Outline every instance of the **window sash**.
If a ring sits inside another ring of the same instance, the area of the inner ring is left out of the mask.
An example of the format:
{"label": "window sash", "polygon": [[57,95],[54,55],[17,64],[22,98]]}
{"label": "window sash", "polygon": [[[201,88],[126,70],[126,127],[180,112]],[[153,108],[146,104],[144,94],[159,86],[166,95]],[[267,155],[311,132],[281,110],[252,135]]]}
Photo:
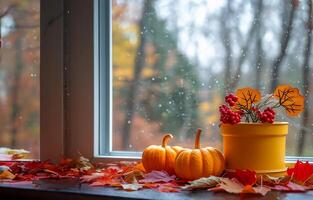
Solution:
{"label": "window sash", "polygon": [[76,158],[80,153],[89,158],[94,158],[94,126],[93,122],[94,112],[93,103],[94,96],[93,87],[94,89],[93,74],[94,70],[93,34],[93,15],[94,5],[93,1],[77,0],[73,1],[61,0],[49,1],[51,0],[41,0],[41,56],[41,80],[40,78],[41,89],[40,138],[40,159],[58,161],[61,156]]}
{"label": "window sash", "polygon": [[95,131],[94,144],[95,142],[94,156],[102,158],[130,158],[139,159],[141,156],[141,152],[113,151],[112,138],[112,106],[112,68],[111,70],[112,62],[112,57],[111,50],[112,46],[111,11],[111,0],[107,1],[95,0],[94,3],[94,58],[95,62],[94,71],[94,96],[95,94],[94,103],[94,123]]}
{"label": "window sash", "polygon": [[63,117],[64,105],[63,84],[64,86],[63,67],[63,14],[62,16],[63,8],[63,0],[56,0],[52,1],[46,0],[41,0],[40,4],[40,159],[45,160],[49,159],[54,160],[58,160],[60,155],[64,155],[64,121]]}

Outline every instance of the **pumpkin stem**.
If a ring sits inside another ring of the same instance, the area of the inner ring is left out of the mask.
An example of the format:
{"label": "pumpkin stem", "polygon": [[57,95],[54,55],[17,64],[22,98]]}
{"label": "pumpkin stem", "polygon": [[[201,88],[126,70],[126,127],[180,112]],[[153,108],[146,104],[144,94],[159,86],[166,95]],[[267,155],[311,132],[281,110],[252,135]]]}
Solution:
{"label": "pumpkin stem", "polygon": [[166,147],[168,142],[172,137],[173,139],[173,135],[171,134],[165,134],[163,137],[162,143],[162,147]]}
{"label": "pumpkin stem", "polygon": [[202,130],[200,128],[198,129],[197,130],[195,142],[195,147],[196,149],[200,149],[200,138]]}

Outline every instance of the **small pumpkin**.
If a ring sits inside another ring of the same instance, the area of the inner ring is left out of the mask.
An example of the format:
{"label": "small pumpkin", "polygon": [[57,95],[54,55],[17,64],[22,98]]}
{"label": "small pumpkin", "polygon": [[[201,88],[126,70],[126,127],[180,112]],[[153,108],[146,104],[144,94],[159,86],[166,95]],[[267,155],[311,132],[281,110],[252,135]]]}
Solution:
{"label": "small pumpkin", "polygon": [[150,172],[153,170],[160,171],[164,170],[168,172],[170,174],[174,174],[174,166],[175,160],[177,153],[181,151],[184,148],[177,146],[167,146],[168,141],[174,137],[170,134],[165,134],[162,141],[162,145],[151,145],[146,148],[143,152],[142,158],[142,162],[146,172]]}
{"label": "small pumpkin", "polygon": [[174,169],[177,177],[188,180],[194,180],[203,177],[207,177],[211,175],[217,176],[221,175],[225,168],[225,162],[223,154],[215,148],[211,147],[200,148],[200,141],[201,129],[198,129],[196,134],[195,145],[195,149],[185,149],[178,154],[175,161],[175,165]]}

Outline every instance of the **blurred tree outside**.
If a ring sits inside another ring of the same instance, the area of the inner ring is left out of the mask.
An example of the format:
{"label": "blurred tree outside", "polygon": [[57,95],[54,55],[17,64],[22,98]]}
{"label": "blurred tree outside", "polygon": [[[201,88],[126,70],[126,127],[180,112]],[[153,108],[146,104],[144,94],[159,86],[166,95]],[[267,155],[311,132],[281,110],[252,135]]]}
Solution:
{"label": "blurred tree outside", "polygon": [[[126,115],[122,123],[123,128],[119,131],[123,134],[123,149],[128,149],[131,128],[134,116],[137,115],[150,121],[157,123],[166,130],[179,130],[179,135],[182,141],[188,136],[190,136],[191,126],[197,123],[197,90],[199,82],[196,73],[196,66],[192,65],[185,56],[178,51],[177,46],[177,38],[172,34],[166,30],[166,24],[164,20],[157,18],[154,6],[154,1],[147,0],[142,2],[144,5],[142,14],[145,15],[138,24],[140,32],[136,52],[133,75],[128,77],[129,88],[124,92],[128,94],[123,111]],[[114,35],[113,44],[122,43],[117,40],[120,38],[118,33],[116,38]],[[164,123],[159,123],[160,118],[164,119]],[[116,7],[114,11],[120,9]],[[172,121],[173,117],[177,120]],[[113,65],[116,66],[113,60]],[[125,5],[121,6],[125,8]]]}
{"label": "blurred tree outside", "polygon": [[302,1],[294,0],[253,0],[249,1],[237,0],[224,0],[220,1],[194,0],[112,0],[113,68],[113,150],[141,151],[145,146],[159,142],[163,133],[170,132],[176,136],[172,143],[189,147],[193,145],[194,130],[199,127],[204,129],[206,133],[203,137],[204,144],[221,148],[221,138],[219,132],[219,121],[218,106],[222,103],[225,93],[234,91],[238,87],[249,86],[259,88],[263,94],[271,92],[279,84],[290,84],[301,89],[306,98],[306,110],[300,117],[290,118],[280,111],[278,114],[277,121],[288,121],[290,125],[287,141],[287,154],[313,156],[313,148],[311,144],[313,140],[312,95],[312,59],[311,43],[312,37],[312,5],[311,0]]}
{"label": "blurred tree outside", "polygon": [[34,0],[22,1],[16,0],[2,0],[0,3],[0,27],[1,37],[0,60],[0,110],[1,115],[0,120],[0,147],[21,148],[31,151],[31,158],[39,158],[39,112],[40,107],[39,92],[39,74],[40,40],[39,36],[40,32],[40,0]]}

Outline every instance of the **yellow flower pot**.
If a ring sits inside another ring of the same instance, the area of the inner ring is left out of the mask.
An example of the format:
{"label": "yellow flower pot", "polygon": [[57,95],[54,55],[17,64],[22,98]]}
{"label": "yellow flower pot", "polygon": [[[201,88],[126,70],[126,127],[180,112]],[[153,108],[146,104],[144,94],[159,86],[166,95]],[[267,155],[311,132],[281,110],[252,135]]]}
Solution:
{"label": "yellow flower pot", "polygon": [[288,122],[278,122],[273,124],[263,123],[240,123],[235,125],[225,124],[221,124],[221,133],[223,137],[223,145],[226,164],[226,170],[231,171],[238,169],[245,169],[254,170],[258,173],[267,173],[265,174],[277,173],[286,171],[285,160],[285,154],[286,136],[288,132]]}

